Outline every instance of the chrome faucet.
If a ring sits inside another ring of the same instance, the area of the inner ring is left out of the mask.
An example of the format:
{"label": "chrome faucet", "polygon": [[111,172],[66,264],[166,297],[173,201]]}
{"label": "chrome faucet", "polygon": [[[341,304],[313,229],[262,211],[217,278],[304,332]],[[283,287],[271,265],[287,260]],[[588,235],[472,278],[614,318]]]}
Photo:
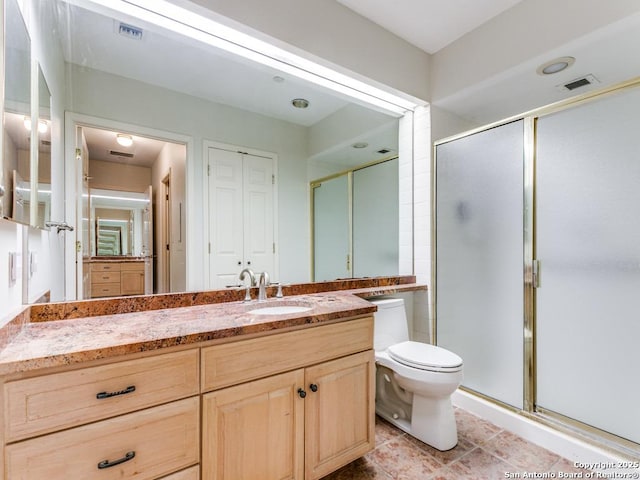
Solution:
{"label": "chrome faucet", "polygon": [[256,286],[256,280],[254,272],[250,268],[246,268],[241,271],[239,276],[239,280],[243,282],[245,278],[245,274],[249,274],[250,281],[246,288],[246,292],[244,300],[246,302],[251,301],[251,296],[250,291],[251,287]]}
{"label": "chrome faucet", "polygon": [[239,280],[243,282],[245,278],[245,274],[248,274],[250,279],[250,286],[253,287],[257,285],[256,281],[256,277],[254,273],[251,269],[247,268],[246,268],[241,271],[239,275]]}
{"label": "chrome faucet", "polygon": [[266,288],[270,283],[270,278],[268,272],[265,271],[260,274],[258,283],[259,291],[258,297],[258,301],[265,301],[267,298]]}

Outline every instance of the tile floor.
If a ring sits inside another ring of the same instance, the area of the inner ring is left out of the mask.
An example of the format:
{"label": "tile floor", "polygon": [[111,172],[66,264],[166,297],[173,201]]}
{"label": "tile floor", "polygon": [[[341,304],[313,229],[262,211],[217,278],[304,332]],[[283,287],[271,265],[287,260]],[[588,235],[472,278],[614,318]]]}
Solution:
{"label": "tile floor", "polygon": [[[321,480],[391,480],[494,480],[508,478],[558,478],[558,472],[569,474],[587,471],[575,468],[571,462],[545,449],[528,442],[520,437],[496,426],[460,408],[456,408],[456,414],[459,442],[455,448],[446,452],[441,452],[408,435],[376,416],[376,448],[371,452]],[[556,473],[555,477],[531,474]],[[524,476],[525,472],[531,476]],[[571,478],[568,474],[565,478]]]}

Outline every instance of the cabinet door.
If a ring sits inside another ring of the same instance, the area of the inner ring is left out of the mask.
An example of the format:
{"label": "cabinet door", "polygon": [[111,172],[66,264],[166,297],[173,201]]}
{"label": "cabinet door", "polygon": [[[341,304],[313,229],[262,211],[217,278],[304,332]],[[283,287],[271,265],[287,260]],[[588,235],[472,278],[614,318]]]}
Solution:
{"label": "cabinet door", "polygon": [[121,295],[141,295],[145,293],[145,279],[144,266],[141,264],[136,266],[136,269],[127,270],[123,269],[121,273]]}
{"label": "cabinet door", "polygon": [[305,460],[306,480],[318,479],[370,451],[374,446],[375,401],[374,378],[374,358],[373,351],[364,352],[314,366],[305,370],[305,389],[307,393],[305,409],[305,441],[306,449]]}
{"label": "cabinet door", "polygon": [[209,480],[267,479],[303,479],[304,441],[304,401],[297,393],[298,388],[303,387],[304,374],[302,369],[209,393],[203,396],[202,478]]}

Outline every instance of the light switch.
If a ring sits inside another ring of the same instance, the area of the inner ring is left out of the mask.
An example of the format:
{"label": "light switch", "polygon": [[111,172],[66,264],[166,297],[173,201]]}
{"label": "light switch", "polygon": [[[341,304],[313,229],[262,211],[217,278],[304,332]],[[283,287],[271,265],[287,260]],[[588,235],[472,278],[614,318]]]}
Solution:
{"label": "light switch", "polygon": [[37,271],[37,252],[33,251],[32,250],[29,254],[29,278],[33,277],[33,276]]}
{"label": "light switch", "polygon": [[9,286],[13,286],[16,284],[18,276],[19,265],[18,252],[9,252],[9,264],[8,262],[9,270]]}

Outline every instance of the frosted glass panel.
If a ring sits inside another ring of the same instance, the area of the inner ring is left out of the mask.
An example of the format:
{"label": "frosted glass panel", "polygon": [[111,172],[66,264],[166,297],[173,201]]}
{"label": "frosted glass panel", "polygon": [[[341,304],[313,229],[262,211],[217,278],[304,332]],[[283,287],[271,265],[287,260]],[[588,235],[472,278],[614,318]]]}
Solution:
{"label": "frosted glass panel", "polygon": [[398,275],[399,235],[398,158],[355,171],[353,175],[353,277],[366,277],[390,275]]}
{"label": "frosted glass panel", "polygon": [[437,340],[439,345],[460,355],[464,362],[464,386],[518,408],[523,406],[523,129],[523,121],[518,121],[437,146],[436,185],[436,229],[437,253],[436,276]]}
{"label": "frosted glass panel", "polygon": [[640,363],[640,319],[637,306],[640,289],[640,172],[640,91],[636,90],[544,117],[538,120],[537,185],[537,257],[541,263],[541,285],[537,292],[537,405],[573,418],[636,442],[640,442],[640,384],[637,380]]}
{"label": "frosted glass panel", "polygon": [[351,273],[347,266],[347,257],[349,253],[349,200],[347,175],[322,182],[320,186],[313,188],[314,202],[314,280],[319,281],[350,277]]}

